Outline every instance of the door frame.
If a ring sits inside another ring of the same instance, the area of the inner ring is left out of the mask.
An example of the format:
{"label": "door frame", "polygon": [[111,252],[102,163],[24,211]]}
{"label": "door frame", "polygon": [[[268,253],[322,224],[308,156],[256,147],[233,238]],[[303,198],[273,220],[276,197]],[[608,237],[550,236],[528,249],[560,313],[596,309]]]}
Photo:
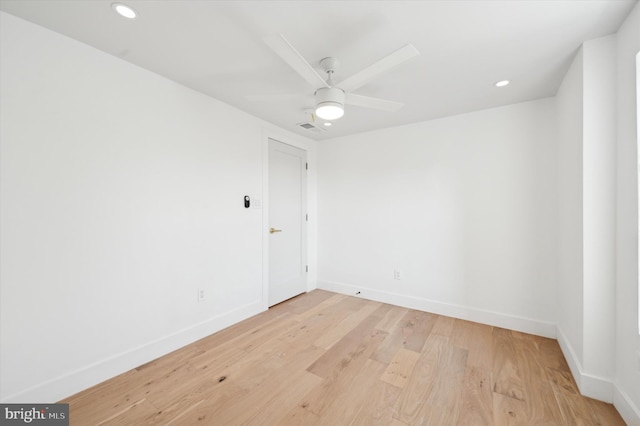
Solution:
{"label": "door frame", "polygon": [[262,280],[262,306],[264,310],[268,310],[269,290],[269,202],[269,139],[300,149],[305,151],[308,168],[306,179],[306,202],[308,218],[306,225],[306,233],[302,250],[305,251],[306,262],[308,269],[306,276],[306,292],[315,288],[316,241],[315,200],[315,189],[316,175],[313,165],[315,161],[315,148],[304,141],[298,140],[270,131],[264,131],[262,139],[262,163],[263,167],[262,180]]}

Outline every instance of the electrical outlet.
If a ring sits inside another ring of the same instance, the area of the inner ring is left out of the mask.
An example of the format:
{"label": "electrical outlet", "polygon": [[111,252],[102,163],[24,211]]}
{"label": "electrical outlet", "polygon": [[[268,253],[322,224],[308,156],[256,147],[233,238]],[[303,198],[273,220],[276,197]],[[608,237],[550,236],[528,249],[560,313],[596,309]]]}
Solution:
{"label": "electrical outlet", "polygon": [[400,280],[401,278],[401,271],[397,269],[394,269],[394,279],[396,280]]}
{"label": "electrical outlet", "polygon": [[206,300],[206,296],[205,291],[204,289],[198,289],[198,294],[197,298],[198,302],[200,302]]}

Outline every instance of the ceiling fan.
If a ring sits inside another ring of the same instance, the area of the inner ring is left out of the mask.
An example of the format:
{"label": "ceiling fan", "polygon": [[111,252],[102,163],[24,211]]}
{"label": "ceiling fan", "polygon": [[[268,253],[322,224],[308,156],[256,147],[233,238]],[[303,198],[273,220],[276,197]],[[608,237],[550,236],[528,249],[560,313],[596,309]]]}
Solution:
{"label": "ceiling fan", "polygon": [[334,73],[339,64],[337,59],[332,57],[323,58],[320,62],[320,66],[327,74],[327,79],[323,78],[305,59],[282,34],[276,34],[263,38],[267,45],[315,89],[315,114],[319,117],[326,120],[333,120],[344,116],[344,104],[387,111],[396,111],[404,105],[398,102],[365,96],[352,93],[352,91],[365,85],[377,77],[414,57],[419,55],[419,51],[412,45],[408,44],[379,60],[362,70],[336,84],[333,79]]}

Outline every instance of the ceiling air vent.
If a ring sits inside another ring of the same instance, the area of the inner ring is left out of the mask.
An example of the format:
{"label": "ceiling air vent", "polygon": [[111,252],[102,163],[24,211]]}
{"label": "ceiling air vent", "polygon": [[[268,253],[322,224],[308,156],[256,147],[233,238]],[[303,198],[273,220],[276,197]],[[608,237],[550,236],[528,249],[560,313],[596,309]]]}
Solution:
{"label": "ceiling air vent", "polygon": [[304,122],[302,123],[298,123],[297,125],[302,128],[310,131],[317,132],[322,132],[327,130],[325,129],[317,126],[309,122]]}

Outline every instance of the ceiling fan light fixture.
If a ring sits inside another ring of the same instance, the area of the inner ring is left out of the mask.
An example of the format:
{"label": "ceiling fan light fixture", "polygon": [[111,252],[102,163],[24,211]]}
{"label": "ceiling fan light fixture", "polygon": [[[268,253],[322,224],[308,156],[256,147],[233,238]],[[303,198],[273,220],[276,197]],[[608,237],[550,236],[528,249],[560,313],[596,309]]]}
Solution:
{"label": "ceiling fan light fixture", "polygon": [[340,118],[344,115],[344,111],[345,93],[341,89],[333,87],[321,88],[316,91],[315,95],[316,107],[315,114],[319,117],[325,120],[334,120]]}
{"label": "ceiling fan light fixture", "polygon": [[342,105],[330,102],[326,102],[317,106],[316,115],[321,118],[327,120],[334,120],[340,118],[344,115],[344,110]]}

